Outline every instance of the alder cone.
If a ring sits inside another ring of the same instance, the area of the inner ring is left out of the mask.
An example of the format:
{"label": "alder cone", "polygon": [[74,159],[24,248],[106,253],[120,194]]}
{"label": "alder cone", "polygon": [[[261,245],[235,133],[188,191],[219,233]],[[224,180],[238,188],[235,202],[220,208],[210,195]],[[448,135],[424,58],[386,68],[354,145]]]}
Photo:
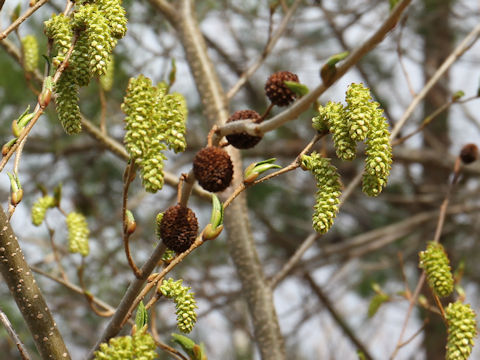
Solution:
{"label": "alder cone", "polygon": [[181,253],[189,249],[195,240],[198,232],[198,222],[194,212],[189,208],[179,204],[178,204],[167,209],[164,214],[159,226],[162,240],[167,248],[176,252],[177,253]]}
{"label": "alder cone", "polygon": [[[253,147],[261,141],[262,137],[258,136],[251,135],[245,132],[240,133],[227,135],[226,137],[229,143],[233,146],[238,149],[247,149]],[[253,119],[253,122],[260,123],[262,119],[260,115],[256,111],[250,110],[240,110],[232,114],[227,121],[228,123],[240,120]]]}
{"label": "alder cone", "polygon": [[462,149],[460,153],[460,157],[461,159],[464,164],[469,164],[477,160],[479,156],[479,152],[478,147],[474,144],[466,144]]}
{"label": "alder cone", "polygon": [[281,71],[273,74],[269,77],[265,85],[265,91],[267,96],[272,104],[279,106],[286,106],[292,103],[296,99],[296,94],[287,87],[284,82],[286,81],[299,82],[298,76],[295,74],[288,71]]}
{"label": "alder cone", "polygon": [[233,165],[229,155],[224,149],[218,147],[210,146],[199,151],[196,155],[193,162],[193,168],[194,174],[200,185],[206,190],[212,192],[219,192],[225,190],[231,183],[233,176]]}

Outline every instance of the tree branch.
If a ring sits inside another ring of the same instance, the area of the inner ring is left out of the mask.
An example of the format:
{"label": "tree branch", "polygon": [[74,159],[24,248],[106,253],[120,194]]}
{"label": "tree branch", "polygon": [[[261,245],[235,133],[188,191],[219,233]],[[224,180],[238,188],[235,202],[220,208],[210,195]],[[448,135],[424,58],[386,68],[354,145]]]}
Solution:
{"label": "tree branch", "polygon": [[15,300],[22,315],[29,328],[36,346],[43,359],[62,359],[69,360],[70,356],[50,311],[26,261],[17,239],[5,214],[2,208],[0,208],[0,270],[8,286],[12,296]]}

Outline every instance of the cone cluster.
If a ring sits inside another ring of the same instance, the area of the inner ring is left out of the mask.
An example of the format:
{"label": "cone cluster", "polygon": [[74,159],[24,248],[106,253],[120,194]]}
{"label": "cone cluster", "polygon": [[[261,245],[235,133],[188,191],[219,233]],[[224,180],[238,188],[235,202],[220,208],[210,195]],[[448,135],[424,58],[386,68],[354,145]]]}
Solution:
{"label": "cone cluster", "polygon": [[170,278],[167,280],[163,280],[162,284],[159,289],[164,296],[173,299],[176,305],[177,327],[184,333],[190,333],[195,325],[197,317],[195,310],[197,307],[194,295],[190,290],[191,288],[182,285],[182,280],[175,281]]}
{"label": "cone cluster", "polygon": [[[238,149],[247,149],[253,147],[261,141],[262,137],[258,136],[251,135],[245,132],[240,133],[227,135],[226,137],[229,143],[233,146]],[[261,122],[262,118],[256,111],[250,110],[241,110],[235,112],[231,115],[227,121],[229,123],[240,120],[252,119],[256,123]]]}
{"label": "cone cluster", "polygon": [[213,146],[209,146],[199,151],[196,155],[193,162],[193,169],[195,177],[201,186],[206,190],[212,192],[219,192],[225,190],[231,183],[233,176],[233,164],[229,155],[224,149]]}
{"label": "cone cluster", "polygon": [[450,263],[447,255],[442,245],[434,242],[429,242],[425,251],[420,252],[419,256],[420,260],[419,267],[425,270],[429,286],[438,296],[443,297],[449,296],[453,290],[453,276],[451,272]]}
{"label": "cone cluster", "polygon": [[157,236],[161,237],[164,243],[167,248],[176,252],[181,253],[187,250],[192,245],[196,238],[198,231],[198,222],[194,212],[190,209],[184,206],[178,204],[167,209],[161,216],[157,216]]}
{"label": "cone cluster", "polygon": [[339,179],[339,175],[335,167],[330,163],[330,159],[324,158],[318,153],[314,152],[310,155],[304,155],[301,160],[301,164],[302,168],[311,172],[314,176],[317,182],[317,186],[316,203],[314,207],[314,213],[312,217],[313,223],[313,228],[318,232],[322,234],[326,233],[332,226],[338,210],[339,199],[341,194],[341,185]]}

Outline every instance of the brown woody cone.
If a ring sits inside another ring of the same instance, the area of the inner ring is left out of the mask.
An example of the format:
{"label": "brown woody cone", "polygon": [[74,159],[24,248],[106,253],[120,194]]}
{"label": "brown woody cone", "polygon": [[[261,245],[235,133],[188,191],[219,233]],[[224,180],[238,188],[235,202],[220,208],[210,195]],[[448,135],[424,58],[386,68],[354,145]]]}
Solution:
{"label": "brown woody cone", "polygon": [[196,238],[198,231],[198,222],[194,212],[191,209],[179,204],[178,204],[167,209],[163,215],[163,217],[159,225],[161,237],[164,243],[167,248],[176,252],[177,253],[181,253],[187,250],[192,245]]}
{"label": "brown woody cone", "polygon": [[[233,146],[238,149],[246,149],[254,147],[257,143],[261,141],[262,137],[258,136],[251,135],[245,132],[240,133],[227,135],[226,137],[229,143]],[[250,110],[241,110],[237,111],[230,116],[227,122],[228,123],[240,120],[253,119],[253,122],[260,123],[262,119],[260,115],[256,111]]]}
{"label": "brown woody cone", "polygon": [[478,147],[474,144],[470,143],[470,144],[465,145],[462,149],[460,153],[460,157],[463,163],[465,164],[469,164],[477,160],[478,158]]}
{"label": "brown woody cone", "polygon": [[298,76],[295,74],[288,71],[281,71],[273,74],[269,77],[265,85],[265,90],[267,96],[274,105],[281,106],[286,106],[293,102],[296,98],[296,94],[287,87],[284,83],[284,81],[288,81],[299,82]]}
{"label": "brown woody cone", "polygon": [[224,149],[218,147],[210,146],[199,151],[196,155],[193,162],[193,170],[196,178],[201,186],[206,190],[212,192],[219,192],[225,190],[230,185],[233,175],[233,165],[229,155]]}

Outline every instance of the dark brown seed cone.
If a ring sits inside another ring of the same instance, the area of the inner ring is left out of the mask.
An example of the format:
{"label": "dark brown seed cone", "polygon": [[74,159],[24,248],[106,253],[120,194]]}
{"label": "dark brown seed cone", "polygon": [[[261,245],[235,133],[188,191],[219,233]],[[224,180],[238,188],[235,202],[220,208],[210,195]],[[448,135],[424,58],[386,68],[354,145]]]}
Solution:
{"label": "dark brown seed cone", "polygon": [[196,238],[198,231],[198,222],[194,212],[189,208],[178,204],[167,209],[164,214],[159,226],[160,230],[159,232],[164,243],[167,248],[176,252],[177,253],[181,253],[187,250],[192,245]]}
{"label": "dark brown seed cone", "polygon": [[[262,137],[248,134],[248,133],[243,132],[236,134],[230,134],[226,136],[229,143],[236,148],[241,149],[246,149],[254,147],[257,143],[261,141]],[[228,120],[227,123],[240,120],[253,119],[253,122],[260,123],[262,120],[261,116],[255,111],[251,110],[240,110],[232,114]]]}
{"label": "dark brown seed cone", "polygon": [[296,94],[287,87],[284,83],[284,81],[300,82],[296,74],[286,71],[281,71],[273,74],[269,77],[265,85],[265,90],[267,96],[274,105],[281,106],[286,106],[293,102],[296,98]]}
{"label": "dark brown seed cone", "polygon": [[466,144],[462,149],[460,153],[460,157],[463,163],[465,164],[469,164],[477,160],[479,155],[478,148],[475,144]]}
{"label": "dark brown seed cone", "polygon": [[233,165],[229,155],[224,149],[218,147],[210,146],[199,151],[196,155],[193,162],[193,170],[196,178],[201,186],[206,190],[212,192],[219,192],[225,190],[230,185],[233,175]]}

